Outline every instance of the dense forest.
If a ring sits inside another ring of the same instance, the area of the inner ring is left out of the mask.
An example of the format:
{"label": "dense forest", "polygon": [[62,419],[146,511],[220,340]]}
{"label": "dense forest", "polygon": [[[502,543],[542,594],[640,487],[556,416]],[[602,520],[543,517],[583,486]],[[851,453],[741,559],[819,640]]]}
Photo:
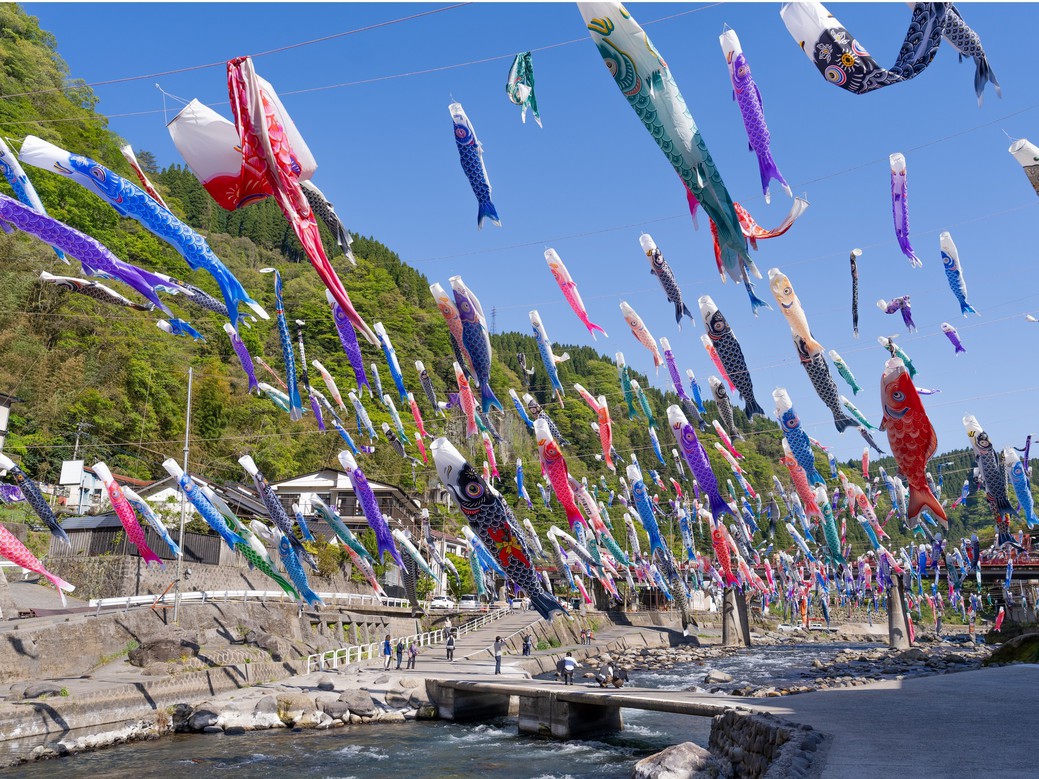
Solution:
{"label": "dense forest", "polygon": [[[42,482],[53,481],[80,433],[80,455],[89,464],[104,459],[117,472],[145,479],[163,477],[161,462],[183,447],[188,368],[194,369],[190,470],[224,483],[244,478],[236,458],[248,452],[272,480],[336,465],[335,455],[344,446],[334,431],[321,433],[310,414],[294,423],[265,397],[252,395],[219,318],[168,295],[170,308],[206,336],[204,343],[169,335],[155,327],[156,314],[112,307],[38,282],[40,271],[78,276],[79,267],[61,265],[50,248],[28,236],[0,234],[0,390],[21,399],[13,408],[5,451]],[[624,460],[635,454],[645,468],[657,468],[664,480],[681,477],[670,454],[675,442],[666,423],[666,407],[679,399],[652,388],[644,375],[632,374],[646,389],[667,463],[656,462],[643,414],[629,421],[614,361],[586,346],[562,344],[555,351],[571,355],[558,369],[567,392],[564,405],[553,397],[531,334],[495,333],[491,383],[506,409],[490,414],[503,439],[496,447],[503,494],[516,506],[515,460],[522,457],[534,508],[519,510],[541,528],[565,522],[556,502],[547,510],[537,496],[538,466],[536,443],[509,403],[508,390],[528,391],[517,357],[521,352],[535,369],[528,388],[551,415],[569,444],[564,449],[572,474],[597,485],[604,474],[611,490],[619,483],[594,456],[601,451],[592,412],[572,389],[574,382],[608,398],[614,422],[614,445]],[[308,360],[318,358],[335,377],[344,395],[355,386],[319,280],[278,208],[269,200],[230,213],[218,207],[187,168],[175,165],[159,171],[145,149],[137,154],[172,211],[205,236],[215,252],[268,311],[274,311],[273,280],[259,269],[278,266],[283,276],[288,320],[304,319]],[[355,268],[346,261],[325,232],[325,247],[360,313],[369,323],[382,322],[392,338],[408,388],[415,394],[431,434],[447,434],[479,465],[485,457],[478,437],[462,444],[464,425],[458,408],[441,418],[428,406],[413,363],[423,361],[442,401],[455,387],[448,331],[429,293],[429,280],[374,237],[354,236]],[[95,159],[135,181],[119,150],[121,142],[94,111],[95,98],[89,89],[73,80],[57,52],[56,41],[17,6],[0,5],[0,94],[55,91],[0,100],[0,126],[13,139],[35,134],[66,149]],[[174,249],[76,183],[52,173],[32,168],[29,173],[50,215],[97,238],[123,260],[182,278],[219,297],[215,283],[205,272],[192,272]],[[789,476],[778,460],[782,453],[780,430],[772,419],[747,420],[737,407],[735,416],[747,439],[737,442],[748,478],[767,501],[774,474],[789,488]],[[396,483],[422,497],[437,480],[433,466],[412,466],[383,443],[360,463],[370,478]],[[271,319],[240,328],[250,352],[280,371],[283,365],[277,331]],[[973,487],[966,505],[951,512],[951,537],[991,525],[991,513]],[[971,453],[959,450],[934,459],[946,463],[943,498],[954,500],[973,466]],[[718,438],[712,429],[701,435],[723,487],[731,470],[713,447]],[[384,388],[393,389],[382,351],[361,341],[365,362],[378,364]],[[377,401],[365,400],[376,427],[391,418]],[[852,521],[848,538],[860,550],[866,538]],[[856,483],[863,483],[858,461],[841,465]],[[415,431],[406,404],[396,404],[409,434]],[[909,536],[888,524],[896,545]],[[817,454],[819,472],[830,473],[825,456]],[[897,466],[888,459],[878,462],[894,476]],[[780,522],[776,543],[789,544]],[[713,402],[708,404],[708,421],[718,417]],[[457,512],[446,520],[451,524],[463,521]],[[353,433],[352,413],[343,419]],[[881,519],[890,506],[883,497]],[[271,379],[257,366],[260,381]]]}

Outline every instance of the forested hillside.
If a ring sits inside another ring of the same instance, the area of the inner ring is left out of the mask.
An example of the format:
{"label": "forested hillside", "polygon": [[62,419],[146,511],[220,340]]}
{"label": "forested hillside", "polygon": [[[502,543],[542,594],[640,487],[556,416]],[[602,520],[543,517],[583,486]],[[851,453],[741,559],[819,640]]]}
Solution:
{"label": "forested hillside", "polygon": [[[70,458],[78,426],[82,426],[80,454],[88,464],[103,459],[119,472],[142,478],[164,477],[160,462],[181,453],[189,367],[194,368],[190,469],[218,481],[239,481],[243,475],[236,458],[249,452],[269,477],[277,479],[336,464],[335,455],[344,445],[333,430],[322,434],[310,414],[295,424],[266,398],[248,395],[246,380],[222,327],[224,320],[167,295],[171,308],[206,336],[201,344],[159,331],[155,314],[116,308],[38,282],[39,271],[79,276],[78,263],[61,265],[50,248],[28,236],[0,235],[0,390],[22,399],[13,409],[6,451],[41,481],[55,480],[61,461]],[[614,444],[625,460],[634,453],[645,468],[658,468],[664,479],[680,477],[670,453],[675,441],[666,423],[666,405],[679,401],[674,394],[662,395],[644,376],[634,375],[647,390],[667,465],[655,461],[643,415],[628,421],[614,362],[588,346],[564,344],[555,349],[572,357],[558,368],[567,391],[564,408],[552,396],[533,338],[528,334],[495,334],[491,383],[506,409],[491,416],[505,440],[496,446],[503,491],[515,505],[514,461],[522,457],[535,509],[519,511],[542,527],[566,522],[555,503],[551,512],[540,503],[536,485],[539,475],[535,442],[509,404],[508,389],[526,390],[515,354],[522,352],[535,371],[532,390],[570,442],[564,450],[573,474],[594,484],[605,474],[611,490],[619,484],[594,457],[601,445],[590,425],[596,417],[571,388],[576,381],[609,401],[614,422]],[[275,265],[284,277],[287,318],[306,320],[307,360],[317,358],[331,371],[344,395],[355,386],[318,279],[276,205],[268,200],[231,213],[220,209],[185,167],[148,171],[172,210],[206,236],[215,252],[268,312],[274,312],[273,279],[259,269]],[[408,386],[420,404],[427,429],[435,435],[449,431],[458,445],[464,428],[457,408],[446,419],[436,416],[423,395],[413,363],[424,361],[442,401],[455,386],[448,332],[429,292],[429,281],[447,282],[450,271],[431,281],[405,264],[391,249],[393,235],[354,239],[357,268],[351,267],[325,233],[326,247],[359,312],[370,323],[383,322],[392,339]],[[14,141],[32,133],[73,152],[87,155],[135,181],[118,150],[121,142],[93,112],[94,96],[85,86],[69,88],[69,75],[51,36],[15,5],[0,5],[0,91],[7,95],[58,87],[62,90],[0,101],[0,127]],[[183,279],[219,296],[215,283],[204,272],[192,272],[175,250],[77,184],[45,170],[27,171],[51,215],[95,237],[124,260]],[[750,481],[767,501],[774,473],[789,486],[789,476],[779,463],[782,436],[774,421],[759,419],[750,424],[737,408],[736,416],[748,439],[738,443]],[[432,465],[414,468],[383,443],[360,463],[370,477],[422,491],[437,479]],[[280,372],[284,363],[274,321],[258,321],[240,331],[249,350]],[[953,535],[991,523],[983,499],[972,495],[967,509],[953,512]],[[961,451],[940,459],[951,462],[944,495],[956,498],[970,459]],[[701,435],[722,484],[732,472],[714,448],[714,431]],[[385,388],[393,388],[381,351],[362,341],[365,363],[377,363]],[[364,401],[377,427],[390,417],[374,399]],[[474,464],[485,458],[478,438],[467,442]],[[409,434],[415,430],[406,406],[397,406]],[[855,525],[847,533],[858,550],[864,537]],[[861,484],[860,465],[848,463],[844,470]],[[623,333],[621,348],[639,348]],[[830,472],[824,457],[818,456],[819,472]],[[257,365],[259,380],[275,382]],[[788,541],[780,523],[778,545]],[[343,417],[355,435],[352,413]],[[709,402],[708,421],[718,416]],[[137,150],[147,166],[151,155]],[[129,297],[133,292],[109,282]]]}

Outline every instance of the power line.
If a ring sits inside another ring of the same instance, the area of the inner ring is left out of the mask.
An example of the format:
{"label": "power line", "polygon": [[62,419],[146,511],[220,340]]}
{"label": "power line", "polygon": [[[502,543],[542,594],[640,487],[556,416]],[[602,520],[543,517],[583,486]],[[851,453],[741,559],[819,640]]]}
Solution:
{"label": "power line", "polygon": [[[86,87],[105,86],[218,67],[224,67],[227,63],[227,59],[218,61],[152,73],[52,88],[0,95],[0,99],[8,99],[54,93]],[[452,5],[426,11],[349,30],[248,55],[253,58],[257,58],[373,30],[467,6],[471,2],[463,2]]]}

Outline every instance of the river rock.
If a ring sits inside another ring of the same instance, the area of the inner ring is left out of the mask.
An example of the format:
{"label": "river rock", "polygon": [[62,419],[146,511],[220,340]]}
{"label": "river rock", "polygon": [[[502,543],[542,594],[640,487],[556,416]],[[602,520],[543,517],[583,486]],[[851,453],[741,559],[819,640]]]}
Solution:
{"label": "river rock", "polygon": [[920,662],[928,660],[928,655],[922,650],[916,647],[912,647],[900,653],[897,657],[898,660],[912,662]]}
{"label": "river rock", "polygon": [[330,692],[335,690],[335,685],[332,679],[326,675],[317,680],[317,689],[320,691]]}
{"label": "river rock", "polygon": [[330,718],[346,720],[349,716],[349,706],[345,701],[339,700],[331,700],[333,701],[321,700],[318,705]]}
{"label": "river rock", "polygon": [[295,724],[306,714],[313,713],[316,709],[316,703],[308,696],[301,693],[282,693],[277,696],[278,716],[287,724]]}
{"label": "river rock", "polygon": [[363,690],[353,690],[344,692],[340,695],[339,700],[346,703],[351,714],[360,717],[369,717],[374,716],[377,711],[374,701],[370,693]]}
{"label": "river rock", "polygon": [[691,742],[683,742],[641,760],[635,765],[632,774],[633,779],[693,779],[693,777],[719,777],[722,770],[709,751]]}
{"label": "river rock", "polygon": [[718,670],[710,670],[704,679],[704,684],[716,684],[732,682],[734,677],[725,672]]}
{"label": "river rock", "polygon": [[253,710],[255,714],[276,714],[278,710],[278,705],[276,695],[265,695],[258,700],[255,705]]}
{"label": "river rock", "polygon": [[219,713],[208,707],[208,704],[203,704],[192,713],[188,720],[188,727],[194,731],[204,731],[205,728],[215,726],[219,719]]}
{"label": "river rock", "polygon": [[395,709],[403,709],[410,708],[410,691],[394,690],[389,690],[385,696],[385,702],[388,707]]}

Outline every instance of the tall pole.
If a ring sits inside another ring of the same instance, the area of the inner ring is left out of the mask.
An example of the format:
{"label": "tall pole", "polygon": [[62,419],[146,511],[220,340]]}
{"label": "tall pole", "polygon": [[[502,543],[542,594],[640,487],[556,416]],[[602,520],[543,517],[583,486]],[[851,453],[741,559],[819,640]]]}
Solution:
{"label": "tall pole", "polygon": [[[175,582],[174,624],[179,624],[179,609],[181,597],[181,585],[184,543],[184,533],[186,517],[186,493],[181,489],[181,504],[178,543],[181,553],[177,558],[177,576]],[[193,368],[189,367],[186,414],[184,446],[183,451],[183,470],[186,475],[188,471],[189,441],[191,412]]]}

